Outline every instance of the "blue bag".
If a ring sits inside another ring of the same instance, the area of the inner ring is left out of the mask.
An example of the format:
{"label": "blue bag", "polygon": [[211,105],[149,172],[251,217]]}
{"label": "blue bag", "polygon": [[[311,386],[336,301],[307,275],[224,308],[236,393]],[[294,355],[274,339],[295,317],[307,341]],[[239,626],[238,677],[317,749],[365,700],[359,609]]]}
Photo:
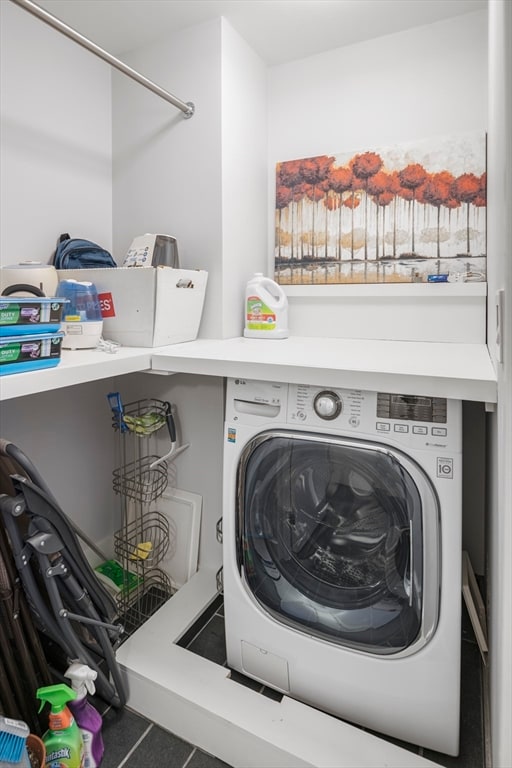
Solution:
{"label": "blue bag", "polygon": [[85,269],[110,267],[108,268],[118,267],[110,253],[102,247],[91,241],[78,238],[70,238],[69,234],[65,233],[60,236],[58,242],[54,257],[53,263],[56,269]]}

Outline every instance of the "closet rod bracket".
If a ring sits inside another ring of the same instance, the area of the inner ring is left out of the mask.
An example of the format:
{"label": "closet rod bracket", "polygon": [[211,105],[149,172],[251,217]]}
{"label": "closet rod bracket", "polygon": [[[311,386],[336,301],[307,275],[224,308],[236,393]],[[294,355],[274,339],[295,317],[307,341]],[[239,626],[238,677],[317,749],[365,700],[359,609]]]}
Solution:
{"label": "closet rod bracket", "polygon": [[186,102],[186,104],[188,108],[188,110],[183,113],[184,118],[187,119],[191,118],[194,115],[195,111],[195,106],[193,102]]}

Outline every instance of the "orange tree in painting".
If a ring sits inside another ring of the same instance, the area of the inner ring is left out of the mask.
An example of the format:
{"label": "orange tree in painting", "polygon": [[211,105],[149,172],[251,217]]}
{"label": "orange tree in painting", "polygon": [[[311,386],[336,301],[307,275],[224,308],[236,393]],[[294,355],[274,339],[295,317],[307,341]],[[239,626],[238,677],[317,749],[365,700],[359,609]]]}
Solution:
{"label": "orange tree in painting", "polygon": [[282,225],[282,210],[288,207],[292,199],[292,193],[290,188],[281,185],[276,188],[276,209],[277,213],[276,232],[276,241],[278,244],[278,253],[280,259],[281,257]]}
{"label": "orange tree in painting", "polygon": [[[351,195],[343,200],[343,206],[349,208],[351,211],[351,228],[350,232],[351,242],[351,259],[353,263],[355,250],[354,239],[354,210],[359,207],[361,200],[360,195],[355,193],[358,188],[355,180],[354,180],[351,186]],[[352,264],[351,269],[352,271]]]}
{"label": "orange tree in painting", "polygon": [[440,173],[432,174],[425,184],[422,191],[422,199],[437,209],[437,258],[440,259],[440,216],[441,206],[446,206],[451,196],[451,188],[453,181],[453,177],[447,170]]}
{"label": "orange tree in painting", "polygon": [[316,253],[315,246],[316,242],[315,233],[315,213],[317,203],[324,197],[325,193],[323,185],[327,178],[335,158],[324,155],[308,159],[302,161],[300,166],[302,179],[308,186],[306,190],[306,196],[313,203],[312,214],[311,256],[315,257]]}
{"label": "orange tree in painting", "polygon": [[387,191],[392,197],[394,203],[393,208],[392,253],[393,258],[396,258],[397,238],[397,214],[398,206],[397,204],[399,195],[402,189],[399,178],[398,171],[393,171],[388,176],[388,186]]}
{"label": "orange tree in painting", "polygon": [[[331,213],[337,211],[340,215],[341,209],[341,205],[340,196],[335,195],[331,189],[326,189],[325,195],[323,199],[323,203],[326,209],[325,221],[324,246],[324,258],[328,259],[328,244],[329,216],[327,212]],[[338,232],[336,254],[338,259],[341,259],[340,250],[340,244],[341,222],[339,225]],[[339,215],[339,221],[341,221],[341,216]]]}
{"label": "orange tree in painting", "polygon": [[366,261],[368,257],[368,244],[367,240],[368,220],[368,213],[367,209],[368,203],[368,194],[367,192],[368,180],[378,172],[383,167],[383,160],[378,154],[371,152],[365,152],[354,157],[350,164],[354,176],[362,182],[365,195],[365,232],[364,255]]}
{"label": "orange tree in painting", "polygon": [[379,259],[379,211],[380,205],[386,205],[391,201],[392,197],[388,198],[383,194],[387,192],[389,183],[389,175],[381,170],[367,180],[367,193],[371,195],[376,206],[376,251],[375,258]]}
{"label": "orange tree in painting", "polygon": [[[415,254],[415,223],[414,219],[415,209],[415,199],[418,193],[419,187],[426,181],[427,173],[421,164],[410,164],[400,171],[398,175],[402,187],[410,192],[410,197],[412,206],[411,241],[411,253]],[[403,195],[406,199],[408,195]]]}
{"label": "orange tree in painting", "polygon": [[352,189],[353,179],[352,171],[348,168],[342,167],[331,168],[327,181],[329,182],[330,188],[337,196],[338,205],[334,206],[338,209],[338,222],[337,245],[336,253],[338,259],[341,259],[341,247],[342,225],[341,210],[342,212],[342,199],[343,193],[347,192]]}
{"label": "orange tree in painting", "polygon": [[473,199],[472,203],[475,208],[482,208],[486,207],[486,173],[483,173],[480,178],[480,189],[478,195]]}
{"label": "orange tree in painting", "polygon": [[290,200],[291,208],[290,212],[291,218],[291,256],[293,259],[294,253],[294,210],[293,203],[296,199],[295,194],[296,187],[301,184],[300,161],[289,161],[287,162],[278,163],[277,168],[277,179],[278,187],[284,187],[290,190]]}
{"label": "orange tree in painting", "polygon": [[469,205],[478,197],[481,190],[481,183],[479,178],[475,174],[467,173],[456,178],[452,185],[452,194],[454,198],[462,203],[466,203],[466,212],[467,216],[466,225],[467,255],[470,255],[470,237],[469,214]]}

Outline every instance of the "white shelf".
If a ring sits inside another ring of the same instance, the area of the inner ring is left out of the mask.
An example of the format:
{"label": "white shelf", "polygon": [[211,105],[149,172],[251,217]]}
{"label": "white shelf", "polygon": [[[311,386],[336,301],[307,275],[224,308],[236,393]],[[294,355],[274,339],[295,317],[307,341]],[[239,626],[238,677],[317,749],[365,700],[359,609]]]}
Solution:
{"label": "white shelf", "polygon": [[153,350],[152,369],[164,371],[282,381],[325,386],[334,386],[435,396],[494,403],[497,397],[496,374],[485,344],[432,343],[296,337],[281,340],[268,340],[237,338],[222,340],[203,339]]}
{"label": "white shelf", "polygon": [[297,285],[289,285],[283,284],[282,287],[288,298],[302,297],[306,296],[321,300],[333,296],[347,298],[383,297],[387,299],[392,298],[413,297],[418,300],[436,298],[456,300],[474,297],[485,297],[487,293],[487,282],[482,282],[452,283],[401,283],[371,284]]}
{"label": "white shelf", "polygon": [[267,340],[236,338],[223,340],[205,339],[158,348],[121,348],[114,354],[96,350],[64,351],[58,367],[0,377],[0,399],[5,400],[133,372],[144,371],[239,377],[371,390],[446,397],[492,403],[498,398],[496,374],[485,344],[409,342],[297,337],[281,340]]}
{"label": "white shelf", "polygon": [[116,655],[128,682],[130,707],[182,738],[231,765],[258,768],[262,766],[279,766],[283,768],[381,768],[386,765],[395,768],[435,768],[440,766],[391,742],[286,696],[277,702],[231,679],[231,670],[175,644],[217,595],[216,573],[201,569],[117,650]]}
{"label": "white shelf", "polygon": [[56,367],[34,371],[29,371],[6,376],[0,378],[0,400],[5,400],[110,377],[147,369],[151,368],[151,349],[143,348],[121,348],[114,354],[94,349],[88,350],[63,350],[60,363]]}

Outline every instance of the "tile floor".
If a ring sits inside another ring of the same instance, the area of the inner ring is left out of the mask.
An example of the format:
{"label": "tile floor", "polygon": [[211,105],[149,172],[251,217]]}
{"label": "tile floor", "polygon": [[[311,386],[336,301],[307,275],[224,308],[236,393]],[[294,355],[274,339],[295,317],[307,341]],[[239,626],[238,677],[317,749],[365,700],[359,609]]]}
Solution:
{"label": "tile floor", "polygon": [[[103,735],[105,746],[105,752],[101,768],[229,768],[226,763],[204,752],[127,708],[122,713],[108,708],[104,713]],[[462,696],[461,719],[461,749],[459,757],[455,758],[405,743],[395,742],[447,768],[485,768],[483,713],[482,671],[480,654],[466,613],[464,617],[462,637]],[[226,664],[222,600],[220,596],[180,641],[180,645],[219,664]],[[237,673],[232,673],[233,678],[242,684],[260,690],[260,694],[280,699],[280,694]]]}

